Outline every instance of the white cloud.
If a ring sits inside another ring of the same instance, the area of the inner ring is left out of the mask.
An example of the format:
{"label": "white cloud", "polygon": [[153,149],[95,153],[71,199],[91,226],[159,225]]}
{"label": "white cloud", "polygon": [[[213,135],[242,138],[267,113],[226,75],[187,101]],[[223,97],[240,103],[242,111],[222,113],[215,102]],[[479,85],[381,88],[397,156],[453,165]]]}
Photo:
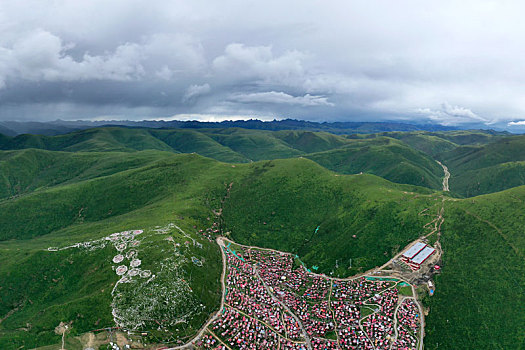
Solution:
{"label": "white cloud", "polygon": [[446,126],[463,124],[465,123],[482,122],[488,125],[492,122],[485,118],[478,115],[471,110],[467,108],[459,106],[455,106],[448,103],[443,103],[440,109],[435,110],[428,108],[424,108],[418,109],[418,113],[425,115],[433,121]]}
{"label": "white cloud", "polygon": [[510,126],[525,126],[525,120],[520,120],[522,121],[513,121],[508,123],[507,125]]}
{"label": "white cloud", "polygon": [[235,94],[231,96],[229,100],[244,103],[261,103],[280,104],[306,106],[334,106],[334,104],[328,101],[327,97],[307,94],[303,96],[294,96],[281,92],[272,91],[268,92],[263,92],[244,94]]}
{"label": "white cloud", "polygon": [[[112,51],[108,51],[98,55],[93,55],[87,52],[75,59],[71,53],[75,48],[75,44],[65,43],[59,36],[41,29],[36,29],[19,38],[9,47],[0,45],[0,87],[4,87],[7,80],[20,80],[58,82],[90,81],[95,80],[122,81],[132,81],[150,77],[155,77],[166,80],[171,80],[176,73],[200,70],[205,66],[205,62],[200,44],[187,35],[174,35],[156,34],[143,39],[140,43],[124,43],[119,45]],[[154,74],[149,75],[149,71],[154,70]],[[162,64],[162,69],[155,68]]]}
{"label": "white cloud", "polygon": [[203,95],[208,94],[211,90],[210,85],[207,83],[200,85],[192,85],[187,88],[185,93],[182,99],[182,102],[187,103],[195,101],[196,98]]}
{"label": "white cloud", "polygon": [[33,81],[71,81],[94,80],[106,80],[127,81],[140,78],[145,72],[141,64],[142,54],[138,45],[128,43],[118,46],[114,52],[101,55],[92,55],[85,53],[80,60],[76,60],[67,53],[75,46],[71,44],[64,44],[59,37],[47,31],[39,29],[31,32],[21,38],[11,47],[0,47],[1,55],[0,80],[15,79],[21,79]]}
{"label": "white cloud", "polygon": [[469,109],[464,107],[457,106],[453,106],[448,103],[444,103],[443,105],[442,103],[442,109],[447,115],[451,115],[457,117],[463,117],[471,119],[479,120],[483,120],[485,119],[481,118]]}

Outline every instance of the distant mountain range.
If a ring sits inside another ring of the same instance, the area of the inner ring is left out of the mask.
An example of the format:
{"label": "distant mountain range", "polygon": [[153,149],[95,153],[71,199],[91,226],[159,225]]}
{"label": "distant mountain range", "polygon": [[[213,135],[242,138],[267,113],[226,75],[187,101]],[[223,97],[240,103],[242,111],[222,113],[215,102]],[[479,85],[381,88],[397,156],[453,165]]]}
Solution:
{"label": "distant mountain range", "polygon": [[291,119],[264,121],[253,119],[249,120],[213,122],[187,121],[153,121],[149,120],[137,121],[124,120],[120,121],[69,121],[59,120],[47,122],[40,122],[30,121],[26,122],[16,121],[0,121],[0,133],[9,136],[15,136],[21,134],[37,134],[49,136],[63,134],[74,131],[104,126],[116,126],[162,128],[189,128],[193,129],[208,128],[229,128],[236,127],[240,128],[278,131],[279,130],[301,130],[329,132],[335,134],[370,133],[397,131],[438,131],[457,130],[459,128],[434,124],[414,124],[394,122],[316,122]]}

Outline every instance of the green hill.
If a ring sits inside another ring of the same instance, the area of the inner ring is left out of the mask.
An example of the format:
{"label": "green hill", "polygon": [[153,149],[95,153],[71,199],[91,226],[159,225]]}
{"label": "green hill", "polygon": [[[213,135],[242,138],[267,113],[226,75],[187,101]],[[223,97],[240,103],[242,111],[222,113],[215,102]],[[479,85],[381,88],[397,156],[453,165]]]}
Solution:
{"label": "green hill", "polygon": [[6,150],[13,149],[36,148],[57,151],[67,151],[71,152],[84,151],[130,151],[150,149],[169,151],[173,151],[170,147],[154,137],[147,130],[141,129],[113,128],[97,128],[84,130],[56,136],[49,136],[22,134],[10,139],[4,139],[0,148]]}
{"label": "green hill", "polygon": [[292,147],[306,153],[311,153],[329,150],[341,147],[349,143],[348,139],[341,136],[334,135],[329,133],[321,132],[297,131],[279,131],[274,133],[275,137],[282,140]]}
{"label": "green hill", "polygon": [[151,134],[171,147],[172,149],[182,153],[190,153],[194,152],[204,156],[216,159],[220,161],[236,163],[249,162],[247,158],[228,147],[222,145],[204,133],[193,130],[150,130]]}
{"label": "green hill", "polygon": [[[295,159],[258,163],[251,166],[249,174],[233,187],[230,198],[226,203],[223,214],[225,229],[230,231],[233,239],[240,242],[292,252],[300,255],[306,263],[319,266],[319,271],[344,276],[369,269],[382,264],[401,248],[420,235],[424,224],[423,218],[417,215],[423,209],[434,204],[429,191],[420,187],[396,185],[377,177],[369,175],[338,176],[305,159]],[[346,263],[338,269],[334,269],[337,259]],[[355,259],[350,270],[348,264],[350,258]]]}
{"label": "green hill", "polygon": [[454,130],[450,131],[420,131],[400,132],[396,131],[392,132],[385,132],[377,134],[363,135],[352,135],[353,137],[364,138],[383,136],[395,138],[402,141],[412,147],[434,157],[446,152],[450,151],[460,146],[464,146],[468,145],[477,146],[488,144],[510,135],[509,133],[503,132],[498,132],[490,130]]}
{"label": "green hill", "polygon": [[391,133],[383,133],[382,135],[391,137],[402,141],[408,145],[433,157],[442,153],[457,148],[459,145],[451,141],[446,138],[446,134],[442,135],[436,133],[422,132],[393,132]]}
{"label": "green hill", "polygon": [[55,136],[27,135],[19,135],[13,138],[3,137],[0,141],[0,149],[13,150],[30,148],[69,152],[133,152],[147,150],[157,150],[178,153],[195,153],[221,161],[233,163],[243,163],[253,161],[304,156],[315,161],[331,170],[346,174],[352,174],[362,172],[374,174],[395,182],[423,186],[436,189],[440,188],[442,170],[429,156],[400,141],[385,137],[379,137],[371,139],[354,139],[322,132],[300,131],[271,131],[234,128],[228,129],[144,129],[113,127],[91,129]]}
{"label": "green hill", "polygon": [[451,187],[455,190],[467,197],[496,192],[515,187],[525,184],[525,162],[521,161],[515,162],[507,162],[480,169],[466,171],[453,176],[450,181]]}
{"label": "green hill", "polygon": [[493,142],[484,145],[472,146],[462,146],[440,155],[439,157],[449,168],[451,173],[450,186],[452,190],[466,196],[472,196],[499,191],[513,187],[525,184],[523,176],[523,166],[522,162],[525,161],[525,136],[521,135],[502,137]]}
{"label": "green hill", "polygon": [[479,146],[464,146],[455,149],[442,155],[442,159],[447,162],[452,170],[457,171],[466,171],[484,168],[507,162],[525,160],[525,136],[521,135],[517,135],[499,139],[495,142]]}
{"label": "green hill", "polygon": [[109,152],[89,152],[84,153],[76,152],[56,152],[34,149],[26,149],[13,151],[0,151],[0,177],[2,185],[0,187],[0,199],[32,192],[38,189],[85,180],[97,177],[105,176],[146,165],[147,164],[168,157],[172,153],[149,151],[144,151],[131,153]]}
{"label": "green hill", "polygon": [[361,172],[371,173],[397,183],[412,184],[437,189],[441,188],[441,178],[443,174],[443,170],[437,163],[424,153],[420,152],[397,140],[385,137],[354,141],[343,147],[327,151],[305,155],[308,158],[331,170],[347,174],[353,174]]}
{"label": "green hill", "polygon": [[233,128],[231,129],[211,129],[205,133],[221,144],[228,147],[252,161],[280,158],[289,158],[305,153],[295,149],[282,140],[275,137],[271,131],[255,130],[250,130]]}
{"label": "green hill", "polygon": [[499,139],[511,135],[507,132],[499,132],[491,130],[456,130],[454,131],[446,131],[430,132],[429,135],[434,135],[459,145],[480,145],[489,143]]}
{"label": "green hill", "polygon": [[436,295],[425,300],[430,310],[426,320],[426,329],[425,348],[433,349],[523,349],[525,345],[525,314],[522,310],[525,306],[525,236],[523,232],[525,193],[525,186],[506,191],[463,200],[448,201],[445,208],[445,219],[441,242],[444,250],[443,263],[443,273],[436,278]]}
{"label": "green hill", "polygon": [[[399,140],[413,149],[419,150],[444,163],[449,168],[451,175],[449,183],[451,192],[468,197],[500,191],[525,184],[522,161],[525,161],[525,137],[521,135],[511,136],[507,133],[479,130],[464,130],[458,131],[429,132],[425,131],[399,132],[352,136],[359,140],[366,139],[374,139],[388,136]],[[384,173],[377,174],[394,182],[417,184],[433,188],[437,188],[429,183],[422,182],[418,183],[412,178],[411,180],[393,178]],[[413,176],[425,168],[424,163],[418,160],[416,168],[410,170],[409,175]]]}
{"label": "green hill", "polygon": [[[189,336],[195,333],[219,302],[220,253],[215,243],[196,233],[194,226],[205,228],[211,225],[206,219],[225,190],[224,182],[237,170],[230,166],[195,155],[172,155],[168,158],[136,169],[119,172],[114,174],[38,190],[20,197],[0,202],[0,218],[2,229],[0,248],[0,287],[2,291],[0,302],[0,348],[5,349],[18,349],[21,345],[29,348],[59,342],[60,338],[53,331],[60,321],[71,322],[71,335],[114,325],[110,310],[117,301],[124,310],[136,304],[146,303],[148,313],[160,319],[169,318],[170,312],[177,316],[185,315],[186,327],[169,326],[170,338]],[[110,294],[118,279],[112,268],[111,259],[117,252],[104,238],[112,233],[133,229],[144,229],[137,250],[145,268],[159,276],[155,284],[135,284],[133,289],[123,287],[119,294]],[[151,341],[166,339],[165,332],[155,332],[158,326],[152,318],[142,327],[152,331]],[[88,245],[74,246],[66,250],[48,251],[49,247],[63,248],[83,242],[93,242]],[[193,265],[191,256],[198,256],[204,267]],[[172,223],[182,228],[188,235],[181,234]],[[201,245],[184,245],[193,239]],[[170,303],[157,303],[163,298],[170,298]],[[127,298],[114,300],[117,296],[127,294]]]}

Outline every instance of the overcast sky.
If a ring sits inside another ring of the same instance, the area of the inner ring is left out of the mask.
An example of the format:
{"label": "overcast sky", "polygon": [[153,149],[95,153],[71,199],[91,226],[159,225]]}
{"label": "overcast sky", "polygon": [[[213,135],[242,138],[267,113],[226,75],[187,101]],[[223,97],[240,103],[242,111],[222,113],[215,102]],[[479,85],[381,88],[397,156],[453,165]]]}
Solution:
{"label": "overcast sky", "polygon": [[216,120],[255,117],[266,119],[294,118],[321,121],[374,121],[378,120],[429,121],[445,125],[484,124],[490,126],[525,120],[525,4],[521,1],[373,1],[308,1],[190,0],[186,1],[82,0],[61,1],[0,0],[0,120],[109,119],[189,119]]}

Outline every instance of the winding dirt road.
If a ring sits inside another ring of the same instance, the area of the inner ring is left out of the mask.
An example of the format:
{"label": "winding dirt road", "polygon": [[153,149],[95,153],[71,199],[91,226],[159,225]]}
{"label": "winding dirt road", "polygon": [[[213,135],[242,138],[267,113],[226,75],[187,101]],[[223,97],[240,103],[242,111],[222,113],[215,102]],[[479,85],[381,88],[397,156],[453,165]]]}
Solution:
{"label": "winding dirt road", "polygon": [[448,171],[448,167],[438,161],[436,161],[443,169],[444,173],[443,184],[443,191],[449,192],[449,184],[450,172]]}

